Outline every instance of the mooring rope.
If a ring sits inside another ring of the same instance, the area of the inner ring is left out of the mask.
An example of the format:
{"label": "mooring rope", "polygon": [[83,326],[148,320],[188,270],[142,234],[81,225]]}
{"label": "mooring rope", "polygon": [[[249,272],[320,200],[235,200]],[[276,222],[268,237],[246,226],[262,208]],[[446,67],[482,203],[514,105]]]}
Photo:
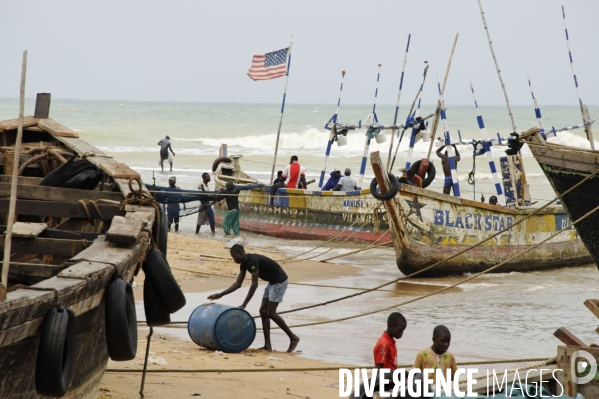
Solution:
{"label": "mooring rope", "polygon": [[[277,368],[273,367],[267,368],[246,368],[224,369],[213,368],[195,369],[174,369],[170,368],[156,369],[148,369],[146,373],[230,373],[253,372],[298,372],[321,371],[336,371],[342,368],[352,369],[361,368],[371,369],[373,366],[340,365],[338,366],[315,367],[293,368]],[[467,365],[487,365],[498,364],[521,363],[534,362],[543,361],[538,365],[546,365],[547,362],[556,358],[524,358],[520,359],[500,359],[494,360],[472,361],[457,362],[458,366]],[[108,368],[104,371],[108,373],[136,373],[143,372],[143,369]],[[398,364],[396,368],[413,368],[413,363]],[[522,368],[530,368],[534,366],[526,366]]]}

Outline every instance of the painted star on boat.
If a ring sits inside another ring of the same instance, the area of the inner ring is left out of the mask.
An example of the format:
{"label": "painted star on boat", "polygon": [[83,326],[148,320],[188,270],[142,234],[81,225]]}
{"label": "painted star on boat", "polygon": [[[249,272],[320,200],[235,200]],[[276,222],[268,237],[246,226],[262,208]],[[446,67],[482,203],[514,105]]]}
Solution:
{"label": "painted star on boat", "polygon": [[418,202],[418,198],[415,194],[413,201],[407,200],[406,201],[410,207],[409,214],[408,212],[408,217],[412,214],[416,214],[421,221],[423,221],[420,209],[427,205],[426,204],[422,204]]}

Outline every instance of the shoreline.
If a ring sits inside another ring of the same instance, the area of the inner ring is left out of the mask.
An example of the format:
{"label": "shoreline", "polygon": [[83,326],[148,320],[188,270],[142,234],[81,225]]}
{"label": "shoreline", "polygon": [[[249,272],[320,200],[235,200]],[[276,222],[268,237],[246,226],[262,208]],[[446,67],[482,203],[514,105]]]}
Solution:
{"label": "shoreline", "polygon": [[[146,398],[206,397],[210,398],[227,397],[279,398],[283,395],[293,397],[338,397],[338,370],[330,371],[264,372],[146,373],[144,393]],[[222,353],[197,346],[187,335],[187,330],[169,331],[164,328],[155,328],[149,353],[148,369],[224,369],[314,368],[343,366],[339,363],[304,358],[301,341],[297,352],[287,353],[275,336],[283,333],[273,332],[274,352],[267,352],[252,347],[262,345],[263,337],[259,330],[251,348],[241,353]],[[239,266],[230,259],[229,250],[224,248],[225,240],[218,238],[206,238],[206,233],[193,237],[170,232],[167,257],[173,273],[190,302],[188,294],[221,290],[229,286],[237,275]],[[309,260],[285,264],[284,268],[291,281],[299,283],[318,280],[318,273],[322,280],[359,273],[361,268],[349,265],[335,265],[324,272],[324,263]],[[141,372],[123,373],[105,373],[97,398],[125,399],[139,396],[141,382]],[[141,369],[143,365],[149,328],[141,325],[138,332],[138,348],[136,358],[131,361],[121,362],[109,361],[107,368],[126,369]],[[279,261],[290,256],[269,247],[255,247],[248,244],[247,249],[253,253],[261,253]],[[143,297],[143,287],[144,275],[141,271],[136,278],[134,292],[138,304]],[[256,299],[261,298],[261,284],[247,310],[253,314],[257,313]],[[171,321],[186,321],[174,314]],[[138,321],[146,318],[138,308]],[[245,296],[249,280],[241,289]],[[202,303],[194,303],[194,308]]]}

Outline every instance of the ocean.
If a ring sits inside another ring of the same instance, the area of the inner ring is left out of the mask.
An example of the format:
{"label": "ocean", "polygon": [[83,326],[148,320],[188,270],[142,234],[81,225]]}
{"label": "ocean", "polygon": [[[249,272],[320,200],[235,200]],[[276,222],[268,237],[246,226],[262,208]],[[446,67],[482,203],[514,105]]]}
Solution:
{"label": "ocean", "polygon": [[[221,144],[228,144],[230,154],[242,154],[241,165],[245,172],[265,182],[270,178],[280,108],[278,104],[194,103],[110,101],[53,99],[50,112],[51,117],[78,132],[81,138],[139,172],[145,182],[166,186],[169,176],[176,176],[178,186],[187,189],[197,188],[203,172],[209,172]],[[503,357],[554,356],[558,342],[551,333],[563,324],[587,342],[595,339],[596,318],[583,307],[584,299],[596,297],[599,274],[594,266],[529,273],[513,273],[484,276],[463,286],[463,292],[452,292],[401,308],[408,318],[408,329],[399,344],[401,362],[410,362],[418,351],[428,344],[434,324],[448,324],[454,334],[451,350],[460,360]],[[369,364],[372,360],[372,347],[384,329],[386,315],[378,314],[349,322],[331,324],[297,331],[302,338],[303,356],[351,364]],[[284,169],[291,155],[296,155],[307,169],[308,179],[318,179],[322,168],[328,135],[323,125],[335,112],[335,104],[290,104],[286,108],[282,128],[276,170]],[[336,285],[370,287],[399,276],[391,249],[377,249],[335,261],[358,265],[362,272],[342,282],[328,282]],[[462,160],[457,167],[462,197],[480,199],[481,193],[487,198],[494,193],[493,183],[486,157],[476,157],[476,187],[468,184],[467,177],[473,166],[472,145],[459,145]],[[398,301],[386,293],[373,293],[352,301],[347,301],[311,311],[309,317],[338,317],[362,312]],[[347,146],[333,146],[327,169],[350,167],[356,176],[359,171],[365,138],[364,129],[350,132]],[[474,107],[447,105],[447,124],[452,137],[457,137],[458,129],[464,141],[480,138]],[[556,196],[525,145],[522,151],[532,199],[539,206]],[[482,106],[481,110],[489,135],[507,137],[512,129],[505,106]],[[574,106],[543,106],[545,128],[579,124],[581,120],[579,108]],[[293,308],[295,297],[301,302],[314,302],[347,294],[342,290],[307,289],[294,287],[281,309]],[[314,242],[277,240],[249,233],[248,240],[255,245],[274,245],[282,252],[300,253],[319,244]],[[158,140],[170,135],[175,154],[173,171],[160,172]],[[373,106],[366,105],[342,105],[339,113],[342,123],[355,123],[366,118]],[[533,106],[513,106],[517,129],[523,131],[537,125]],[[590,148],[582,129],[561,133],[550,141],[586,148]],[[0,120],[18,117],[18,99],[0,99]],[[392,123],[395,106],[379,104],[377,111],[379,122],[387,124]],[[394,171],[405,164],[409,140],[404,136]],[[195,216],[182,220],[180,234],[194,235]],[[369,151],[380,151],[386,161],[390,139],[379,145],[373,140]],[[425,157],[429,143],[417,142],[413,160]],[[415,281],[428,284],[447,284],[455,282],[459,277]],[[286,346],[284,334],[275,331],[273,338],[275,346]],[[190,306],[203,304],[206,292],[189,298]],[[300,312],[288,317],[290,324],[300,322],[309,315]],[[222,299],[226,304],[236,304],[245,292]],[[492,153],[496,163],[506,147],[494,146]],[[34,99],[26,101],[26,115],[33,115]],[[350,251],[356,245],[348,244],[327,255]],[[438,177],[429,188],[441,192],[442,179]],[[423,105],[422,115],[434,113],[434,105]],[[178,315],[174,315],[172,320],[184,320],[191,308]],[[599,115],[599,106],[590,106],[590,115]],[[442,174],[438,158],[432,155],[438,174]],[[366,182],[373,178],[370,167],[365,172]],[[169,332],[186,337],[184,330]],[[259,335],[254,346],[260,346],[262,339]],[[224,239],[219,230],[215,238]],[[405,106],[399,112],[405,118]]]}

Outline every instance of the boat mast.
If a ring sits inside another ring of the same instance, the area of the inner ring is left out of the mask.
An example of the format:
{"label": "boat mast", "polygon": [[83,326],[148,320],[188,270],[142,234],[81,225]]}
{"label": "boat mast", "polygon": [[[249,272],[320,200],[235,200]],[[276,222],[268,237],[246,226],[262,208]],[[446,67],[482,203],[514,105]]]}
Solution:
{"label": "boat mast", "polygon": [[[477,0],[479,7],[484,27],[487,37],[490,49],[496,69],[497,73],[504,95],[506,104],[510,118],[512,126],[512,131],[517,134],[517,130],[514,119],[506,89],[502,77],[500,68],[499,68],[492,44],[492,39],[491,41],[489,30],[487,26],[482,5],[480,0]],[[530,201],[530,194],[528,184],[526,180],[526,176],[523,161],[519,150],[518,157],[520,158],[521,174],[523,197],[524,201]]]}
{"label": "boat mast", "polygon": [[24,108],[25,86],[27,62],[27,51],[23,51],[22,72],[20,90],[19,119],[14,156],[15,167],[13,167],[10,194],[8,220],[6,220],[6,226],[4,250],[4,255],[2,264],[0,286],[0,300],[5,300],[7,295],[8,281],[8,274],[10,266],[11,245],[13,226],[14,222],[17,196],[18,174],[18,167],[20,156],[23,130]]}
{"label": "boat mast", "polygon": [[287,86],[288,88],[288,79],[290,67],[291,60],[291,56],[293,41],[293,37],[291,37],[291,41],[287,55],[287,67],[283,98],[282,103],[281,114],[279,123],[278,127],[277,136],[274,154],[270,181],[270,185],[272,185],[274,177],[275,170],[278,150],[280,134],[282,123],[285,105]]}
{"label": "boat mast", "polygon": [[339,122],[338,116],[341,98],[342,94],[345,71],[342,71],[342,74],[337,106],[335,114],[331,117],[325,126],[325,129],[329,129],[328,124],[332,123],[334,127],[330,128],[331,131],[327,145],[327,148],[325,154],[325,158],[323,168],[321,172],[319,183],[319,187],[322,188],[324,181],[328,159],[331,149],[333,143],[336,136],[336,128],[335,124]]}
{"label": "boat mast", "polygon": [[[379,124],[378,118],[376,114],[376,105],[378,93],[378,89],[380,77],[380,68],[383,64],[378,64],[378,69],[376,86],[375,91],[374,101],[372,113],[366,117],[364,125],[368,129],[372,123]],[[363,156],[360,168],[360,173],[358,179],[357,186],[358,190],[361,190],[365,171],[368,154],[371,139],[367,132],[367,136],[365,142]]]}
{"label": "boat mast", "polygon": [[[393,124],[396,125],[397,123],[398,113],[400,104],[400,100],[402,89],[404,76],[409,48],[411,36],[409,33],[403,64],[400,80],[396,105]],[[390,165],[392,154],[393,145],[395,136],[400,131],[397,129],[393,129],[391,135],[391,139],[389,149],[389,155],[387,161],[386,169],[390,172]]]}
{"label": "boat mast", "polygon": [[[565,12],[562,4],[562,10],[564,26],[567,46],[571,68],[578,98],[583,120],[583,122],[589,122],[589,116],[587,107],[583,104],[580,93],[579,88],[577,77],[574,67],[569,41],[569,37],[567,28],[566,23]],[[585,127],[586,134],[590,144],[592,150],[596,150],[595,149],[594,141],[591,126],[591,124],[587,124]]]}
{"label": "boat mast", "polygon": [[[418,124],[412,122],[412,130],[410,135],[410,139],[409,146],[405,168],[410,170],[413,155],[413,151],[416,139],[416,136],[419,131],[418,128]],[[424,61],[425,67],[424,69],[422,82],[419,91],[416,112],[410,117],[414,119],[420,117],[421,117],[420,109],[421,105],[421,100],[424,83],[425,83],[429,66],[428,61]]]}

